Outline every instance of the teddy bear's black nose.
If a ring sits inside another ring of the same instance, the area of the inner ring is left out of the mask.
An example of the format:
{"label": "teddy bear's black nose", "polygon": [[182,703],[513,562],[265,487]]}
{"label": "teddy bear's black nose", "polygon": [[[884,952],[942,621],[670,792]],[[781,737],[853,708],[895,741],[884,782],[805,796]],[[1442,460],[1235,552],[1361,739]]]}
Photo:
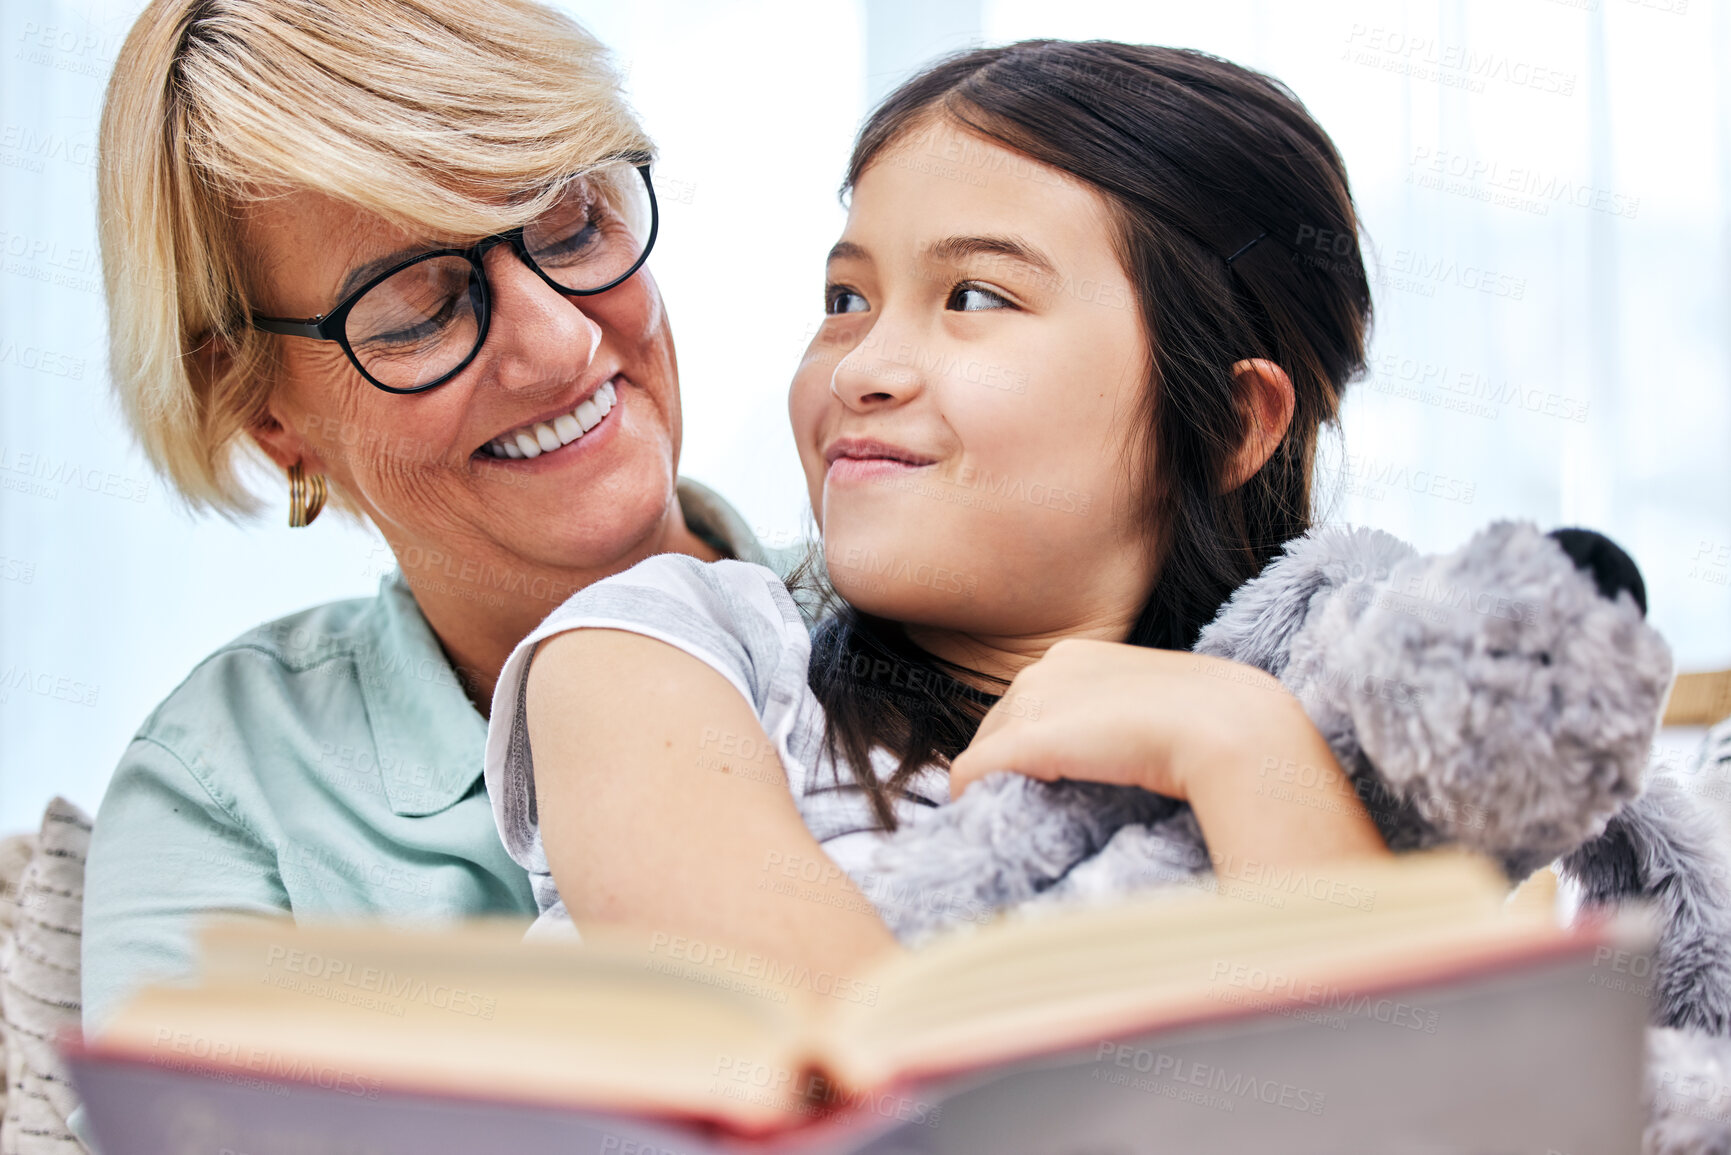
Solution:
{"label": "teddy bear's black nose", "polygon": [[1591,574],[1600,593],[1613,602],[1620,591],[1628,591],[1644,616],[1647,608],[1643,581],[1639,570],[1630,556],[1607,537],[1595,531],[1577,528],[1562,528],[1550,532],[1547,536],[1554,538],[1579,569]]}

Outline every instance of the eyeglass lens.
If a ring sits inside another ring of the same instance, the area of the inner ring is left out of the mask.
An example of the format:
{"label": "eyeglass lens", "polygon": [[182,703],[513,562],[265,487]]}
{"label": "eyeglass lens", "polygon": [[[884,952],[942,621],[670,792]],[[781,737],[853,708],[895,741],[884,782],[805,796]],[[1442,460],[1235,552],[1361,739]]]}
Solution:
{"label": "eyeglass lens", "polygon": [[[436,381],[464,363],[480,345],[483,290],[477,267],[463,256],[446,255],[427,258],[403,268],[365,293],[352,307],[345,321],[345,336],[358,363],[375,381],[394,389],[413,389]],[[632,269],[648,243],[652,214],[648,189],[634,166],[620,164],[571,180],[555,205],[523,227],[523,246],[542,275],[563,288],[580,292],[606,287]]]}

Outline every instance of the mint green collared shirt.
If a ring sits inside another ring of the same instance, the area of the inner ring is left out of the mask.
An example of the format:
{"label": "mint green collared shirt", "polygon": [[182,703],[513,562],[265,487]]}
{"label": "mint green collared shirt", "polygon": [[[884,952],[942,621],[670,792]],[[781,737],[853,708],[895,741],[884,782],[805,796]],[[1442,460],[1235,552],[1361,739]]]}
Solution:
{"label": "mint green collared shirt", "polygon": [[[486,721],[470,702],[407,586],[393,573],[382,580],[377,597],[331,603],[260,626],[208,656],[146,721],[120,761],[99,810],[86,869],[82,957],[83,1015],[86,1031],[96,1030],[141,984],[186,977],[196,969],[196,926],[212,914],[421,920],[496,915],[533,919],[536,909],[527,874],[509,858],[497,834],[482,777]],[[767,561],[755,538],[726,503],[699,485],[681,480],[678,494],[688,526],[712,545],[745,560]]]}

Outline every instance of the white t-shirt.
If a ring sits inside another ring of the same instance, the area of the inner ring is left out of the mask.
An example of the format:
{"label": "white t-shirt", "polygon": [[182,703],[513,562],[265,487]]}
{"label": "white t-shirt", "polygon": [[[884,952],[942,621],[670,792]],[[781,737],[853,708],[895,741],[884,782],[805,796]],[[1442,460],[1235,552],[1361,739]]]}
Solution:
{"label": "white t-shirt", "polygon": [[[866,795],[849,772],[837,768],[824,751],[825,712],[807,684],[811,642],[802,616],[780,577],[764,566],[731,560],[707,563],[686,555],[664,553],[575,593],[515,648],[500,674],[492,704],[485,755],[485,778],[498,830],[509,855],[529,872],[540,915],[535,931],[555,930],[570,920],[556,889],[541,842],[525,706],[527,676],[536,646],[548,637],[578,628],[608,628],[641,634],[675,646],[720,673],[750,703],[778,757],[753,758],[748,739],[704,732],[702,745],[712,748],[717,770],[725,760],[733,772],[759,765],[784,778],[809,829],[834,861],[870,895],[869,861],[883,837]],[[948,770],[934,766],[920,772],[893,804],[899,826],[911,823],[948,799]],[[887,779],[895,761],[881,749],[874,756],[874,772]]]}

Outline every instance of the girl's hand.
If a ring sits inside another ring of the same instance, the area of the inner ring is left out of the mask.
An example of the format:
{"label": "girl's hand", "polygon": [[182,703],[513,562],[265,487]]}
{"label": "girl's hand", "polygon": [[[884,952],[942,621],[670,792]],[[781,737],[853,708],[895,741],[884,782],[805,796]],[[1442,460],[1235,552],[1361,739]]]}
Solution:
{"label": "girl's hand", "polygon": [[983,721],[972,744],[951,762],[952,798],[989,773],[1009,771],[1044,780],[1064,778],[1135,786],[1190,802],[1218,865],[1224,856],[1245,855],[1275,863],[1387,852],[1380,835],[1350,781],[1296,699],[1275,678],[1253,667],[1212,657],[1090,640],[1066,639],[1021,671]]}
{"label": "girl's hand", "polygon": [[1009,771],[1044,780],[1066,778],[1136,786],[1181,800],[1189,797],[1186,772],[1193,769],[1194,755],[1228,737],[1246,710],[1296,707],[1296,702],[1273,677],[1252,667],[1189,653],[1083,639],[1065,639],[1052,646],[1042,658],[1020,671],[998,703],[987,713],[971,745],[951,763],[951,797],[992,772]]}

